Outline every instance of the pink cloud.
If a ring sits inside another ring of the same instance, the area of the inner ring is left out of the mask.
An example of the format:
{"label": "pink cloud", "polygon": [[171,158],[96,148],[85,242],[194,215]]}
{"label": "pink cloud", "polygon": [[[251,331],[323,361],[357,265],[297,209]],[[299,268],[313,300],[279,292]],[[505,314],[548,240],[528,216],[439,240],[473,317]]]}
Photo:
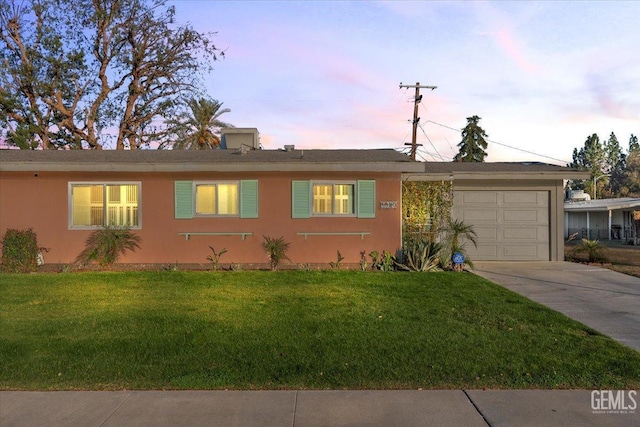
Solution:
{"label": "pink cloud", "polygon": [[511,31],[502,29],[498,31],[486,33],[491,36],[511,60],[517,64],[521,69],[531,74],[535,74],[539,72],[540,68],[537,64],[535,64],[528,59],[525,54],[525,49],[520,41],[513,35]]}
{"label": "pink cloud", "polygon": [[611,80],[617,76],[611,70],[607,70],[602,73],[589,73],[586,78],[589,91],[593,97],[599,108],[599,113],[604,113],[611,117],[625,120],[632,119],[636,119],[640,118],[639,113],[630,104],[619,100],[621,93],[616,93],[616,89],[611,86],[615,86]]}

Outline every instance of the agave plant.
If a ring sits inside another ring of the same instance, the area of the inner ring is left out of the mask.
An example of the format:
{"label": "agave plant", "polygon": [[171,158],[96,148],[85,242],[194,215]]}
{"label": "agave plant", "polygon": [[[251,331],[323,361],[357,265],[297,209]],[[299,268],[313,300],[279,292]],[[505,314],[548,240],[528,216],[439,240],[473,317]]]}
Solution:
{"label": "agave plant", "polygon": [[409,271],[428,272],[441,270],[440,265],[440,253],[442,249],[442,245],[438,243],[427,240],[418,240],[406,244],[403,250],[403,257],[401,263],[396,262],[396,265],[401,269]]}

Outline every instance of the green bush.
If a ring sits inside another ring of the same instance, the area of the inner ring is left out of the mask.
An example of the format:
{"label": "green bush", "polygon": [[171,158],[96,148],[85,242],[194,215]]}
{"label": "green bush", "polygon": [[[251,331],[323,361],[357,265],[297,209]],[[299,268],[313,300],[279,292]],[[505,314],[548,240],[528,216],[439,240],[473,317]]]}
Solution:
{"label": "green bush", "polygon": [[372,260],[371,269],[378,270],[386,272],[395,270],[393,266],[397,264],[397,260],[395,256],[391,254],[391,252],[384,250],[380,255],[378,251],[372,251],[369,255]]}
{"label": "green bush", "polygon": [[87,239],[85,244],[85,248],[77,257],[76,262],[85,265],[93,261],[97,261],[102,267],[109,266],[117,262],[121,254],[125,254],[128,251],[135,251],[135,249],[140,247],[141,238],[134,233],[127,227],[106,226],[91,233]]}
{"label": "green bush", "polygon": [[407,242],[404,246],[402,254],[402,262],[396,262],[396,265],[402,270],[423,272],[428,271],[441,271],[440,264],[441,264],[440,255],[443,246],[438,243],[427,240],[418,240],[411,242]]}
{"label": "green bush", "polygon": [[586,253],[588,258],[588,262],[591,263],[602,262],[606,261],[606,257],[603,253],[604,247],[598,240],[591,240],[583,238],[580,244],[574,248],[574,252],[579,253]]}
{"label": "green bush", "polygon": [[30,228],[26,230],[7,229],[2,240],[2,268],[4,272],[13,273],[25,273],[37,271],[37,265],[38,249],[36,233]]}
{"label": "green bush", "polygon": [[290,243],[285,241],[284,237],[276,238],[272,238],[268,236],[263,236],[264,241],[262,245],[268,256],[270,263],[271,270],[276,270],[279,264],[285,259],[290,260],[287,256],[286,253],[289,248]]}

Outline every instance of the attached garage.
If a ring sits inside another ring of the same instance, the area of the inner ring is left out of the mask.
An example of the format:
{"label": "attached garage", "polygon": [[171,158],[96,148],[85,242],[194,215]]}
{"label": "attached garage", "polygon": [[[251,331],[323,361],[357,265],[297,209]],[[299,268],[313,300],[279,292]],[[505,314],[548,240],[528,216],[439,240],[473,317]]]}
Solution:
{"label": "attached garage", "polygon": [[454,191],[453,216],[473,226],[478,236],[478,248],[469,243],[465,249],[473,260],[521,260],[546,261],[550,260],[549,191],[509,191],[473,190],[471,191]]}
{"label": "attached garage", "polygon": [[465,248],[470,260],[487,261],[562,261],[564,257],[564,179],[587,179],[590,174],[564,167],[534,162],[518,163],[502,163],[426,162],[424,174],[406,174],[403,179],[423,181],[452,181],[454,190],[452,217],[472,226],[477,235],[477,249],[469,242]]}

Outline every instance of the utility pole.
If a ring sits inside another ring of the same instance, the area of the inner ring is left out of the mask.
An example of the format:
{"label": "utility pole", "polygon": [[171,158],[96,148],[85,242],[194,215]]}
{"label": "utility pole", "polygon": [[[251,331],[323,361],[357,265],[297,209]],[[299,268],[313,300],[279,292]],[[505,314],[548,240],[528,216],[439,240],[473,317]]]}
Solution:
{"label": "utility pole", "polygon": [[399,88],[415,88],[414,109],[413,120],[412,143],[405,143],[405,145],[411,145],[411,157],[414,161],[416,159],[416,155],[417,147],[422,144],[417,144],[416,140],[417,136],[417,129],[420,118],[418,116],[418,105],[423,97],[420,94],[420,88],[435,90],[438,86],[430,86],[422,85],[418,82],[414,85],[403,85],[401,81]]}

